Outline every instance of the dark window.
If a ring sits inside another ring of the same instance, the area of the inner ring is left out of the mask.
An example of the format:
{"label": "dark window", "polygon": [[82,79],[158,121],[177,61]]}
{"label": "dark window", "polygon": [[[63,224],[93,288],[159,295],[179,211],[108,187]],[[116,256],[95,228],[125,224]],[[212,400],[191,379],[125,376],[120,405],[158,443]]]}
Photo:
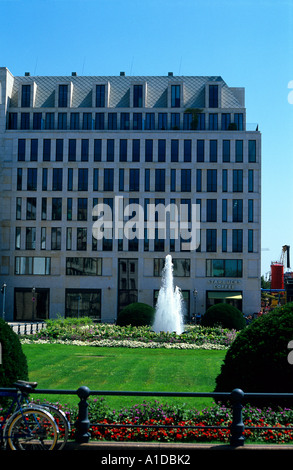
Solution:
{"label": "dark window", "polygon": [[218,85],[209,85],[209,108],[218,108]]}
{"label": "dark window", "polygon": [[223,140],[223,151],[222,149],[223,155],[223,162],[230,162],[230,140]]}
{"label": "dark window", "polygon": [[145,129],[148,130],[154,130],[155,128],[155,114],[153,113],[146,113],[145,124]]}
{"label": "dark window", "polygon": [[167,128],[167,113],[159,113],[158,118],[158,129],[161,130],[166,130]]}
{"label": "dark window", "polygon": [[88,202],[87,198],[78,198],[78,217],[78,221],[86,221],[87,219],[87,212]]}
{"label": "dark window", "polygon": [[78,170],[78,191],[87,191],[88,189],[88,169],[80,168]]}
{"label": "dark window", "polygon": [[82,139],[81,142],[81,161],[88,161],[89,157],[89,139]]}
{"label": "dark window", "polygon": [[149,139],[148,138],[145,142],[145,161],[148,162],[152,162],[153,160],[153,140]]}
{"label": "dark window", "polygon": [[184,162],[191,162],[192,158],[192,141],[190,140],[184,140]]}
{"label": "dark window", "polygon": [[129,190],[132,191],[139,191],[139,180],[140,174],[139,169],[130,169],[129,184]]}
{"label": "dark window", "polygon": [[68,168],[68,174],[67,189],[68,191],[72,191],[73,189],[73,170],[72,168]]}
{"label": "dark window", "polygon": [[30,127],[30,113],[21,113],[21,130],[28,130]]}
{"label": "dark window", "polygon": [[105,85],[97,85],[96,88],[96,107],[105,107]]}
{"label": "dark window", "polygon": [[93,176],[93,189],[94,191],[98,191],[99,187],[99,181],[98,183],[99,175],[99,169],[95,168],[94,167]]}
{"label": "dark window", "polygon": [[58,129],[61,130],[66,130],[67,128],[67,113],[58,113]]}
{"label": "dark window", "polygon": [[217,200],[215,199],[208,199],[207,202],[207,222],[217,222]]}
{"label": "dark window", "polygon": [[120,151],[119,160],[122,162],[126,162],[127,160],[127,139],[120,139]]}
{"label": "dark window", "polygon": [[233,170],[233,192],[243,192],[243,170]]}
{"label": "dark window", "polygon": [[143,102],[143,86],[141,85],[134,85],[133,88],[133,107],[142,107]]}
{"label": "dark window", "polygon": [[26,220],[36,220],[36,208],[37,200],[34,196],[34,198],[29,198],[31,197],[27,198],[27,205]]}
{"label": "dark window", "polygon": [[243,230],[241,229],[233,229],[232,232],[232,251],[235,252],[242,252],[243,250]]}
{"label": "dark window", "polygon": [[43,161],[50,161],[51,159],[51,140],[49,139],[44,139],[43,144]]}
{"label": "dark window", "polygon": [[210,162],[217,162],[217,140],[210,140]]}
{"label": "dark window", "polygon": [[230,113],[223,113],[221,117],[221,129],[224,130],[228,130],[229,126],[231,122],[231,117]]}
{"label": "dark window", "polygon": [[61,168],[54,168],[53,171],[53,181],[52,190],[55,191],[62,191],[63,172],[63,169]]}
{"label": "dark window", "polygon": [[92,113],[83,113],[83,127],[82,125],[83,130],[91,130],[92,128]]}
{"label": "dark window", "polygon": [[138,139],[134,139],[132,143],[132,161],[135,162],[139,162],[140,160],[140,140]]}
{"label": "dark window", "polygon": [[94,142],[94,162],[101,161],[102,153],[102,140],[100,139],[95,139]]}
{"label": "dark window", "polygon": [[142,128],[142,113],[133,113],[133,130],[141,130]]}
{"label": "dark window", "polygon": [[208,169],[207,172],[207,191],[210,192],[216,192],[217,190],[217,170],[215,169]]}
{"label": "dark window", "polygon": [[218,114],[212,113],[213,114],[209,114],[209,130],[218,130]]}
{"label": "dark window", "polygon": [[45,118],[45,126],[46,130],[53,130],[54,128],[54,113],[49,112],[51,113],[46,113]]}
{"label": "dark window", "polygon": [[104,191],[113,191],[114,187],[114,169],[104,169]]}
{"label": "dark window", "polygon": [[25,154],[26,140],[24,139],[18,139],[18,161],[25,161]]}
{"label": "dark window", "polygon": [[30,191],[36,191],[37,189],[37,168],[28,168],[27,173],[27,190]]}
{"label": "dark window", "polygon": [[204,162],[204,140],[197,140],[197,162]]}
{"label": "dark window", "polygon": [[172,138],[171,143],[171,162],[178,162],[179,158],[179,140],[173,140]]}
{"label": "dark window", "polygon": [[58,103],[58,107],[67,107],[68,105],[68,85],[59,85]]}
{"label": "dark window", "polygon": [[79,130],[79,113],[71,113],[70,116],[70,129],[73,130]]}
{"label": "dark window", "polygon": [[68,156],[68,161],[76,161],[76,139],[69,139]]}
{"label": "dark window", "polygon": [[62,218],[62,198],[52,198],[52,220],[61,220]]}
{"label": "dark window", "polygon": [[114,161],[114,139],[108,139],[107,142],[107,161]]}
{"label": "dark window", "polygon": [[196,172],[196,190],[197,192],[201,192],[202,190],[202,171],[201,169],[197,169]]}
{"label": "dark window", "polygon": [[249,140],[248,145],[248,161],[251,162],[256,162],[256,140]]}
{"label": "dark window", "polygon": [[43,191],[47,191],[48,183],[48,170],[47,168],[43,168],[42,173],[42,189]]}
{"label": "dark window", "polygon": [[189,169],[182,169],[181,172],[181,191],[184,192],[190,192],[191,190],[191,170]]}
{"label": "dark window", "polygon": [[117,128],[117,113],[109,113],[108,116],[108,130],[116,130]]}
{"label": "dark window", "polygon": [[216,252],[217,250],[217,230],[215,229],[207,229],[206,232],[206,251],[209,252]]}
{"label": "dark window", "polygon": [[33,161],[37,161],[38,159],[38,139],[31,139],[31,147],[30,160]]}
{"label": "dark window", "polygon": [[17,128],[17,113],[9,113],[8,128],[8,129],[12,130],[16,130]]}
{"label": "dark window", "polygon": [[63,161],[63,139],[56,139],[56,161]]}
{"label": "dark window", "polygon": [[166,156],[166,141],[162,139],[159,139],[158,144],[158,161],[161,162],[165,162]]}
{"label": "dark window", "polygon": [[129,113],[121,113],[120,120],[121,118],[120,125],[120,129],[123,130],[129,130],[130,126],[130,117]]}
{"label": "dark window", "polygon": [[96,113],[95,116],[95,129],[98,130],[104,130],[104,113]]}
{"label": "dark window", "polygon": [[17,171],[17,190],[22,190],[22,168],[18,168]]}
{"label": "dark window", "polygon": [[235,161],[238,162],[243,162],[243,141],[241,140],[236,140],[235,145]]}
{"label": "dark window", "polygon": [[21,107],[30,107],[31,86],[32,85],[22,85],[21,105]]}
{"label": "dark window", "polygon": [[233,222],[243,222],[243,200],[241,199],[235,199],[237,200],[233,200]]}
{"label": "dark window", "polygon": [[161,191],[159,192],[165,191],[165,169],[156,169],[155,172],[155,191]]}
{"label": "dark window", "polygon": [[61,250],[61,228],[59,227],[52,227],[51,232],[51,250]]}
{"label": "dark window", "polygon": [[171,107],[176,107],[176,108],[180,107],[180,85],[171,85]]}
{"label": "dark window", "polygon": [[33,113],[33,129],[36,130],[40,130],[42,127],[42,113],[40,113],[36,112],[38,113]]}

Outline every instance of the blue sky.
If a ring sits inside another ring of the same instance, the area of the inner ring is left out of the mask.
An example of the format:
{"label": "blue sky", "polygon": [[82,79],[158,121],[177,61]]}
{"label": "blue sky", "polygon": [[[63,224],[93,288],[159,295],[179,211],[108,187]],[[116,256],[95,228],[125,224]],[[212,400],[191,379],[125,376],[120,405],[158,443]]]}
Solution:
{"label": "blue sky", "polygon": [[258,123],[262,136],[262,274],[268,273],[271,261],[280,259],[282,245],[291,244],[293,254],[293,223],[291,198],[293,173],[293,105],[288,102],[288,94],[293,88],[288,88],[289,81],[293,81],[293,1],[275,0],[116,0],[0,0],[1,29],[0,34],[1,45],[0,66],[5,66],[15,75],[23,75],[27,70],[33,75],[70,75],[73,70],[80,75],[118,75],[122,70],[128,75],[166,75],[170,70],[176,75],[221,75],[228,85],[246,87],[247,123]]}

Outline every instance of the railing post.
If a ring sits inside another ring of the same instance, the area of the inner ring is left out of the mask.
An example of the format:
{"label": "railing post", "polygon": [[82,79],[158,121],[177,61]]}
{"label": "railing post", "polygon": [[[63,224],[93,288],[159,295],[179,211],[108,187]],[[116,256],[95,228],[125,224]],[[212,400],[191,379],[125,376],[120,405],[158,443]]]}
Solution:
{"label": "railing post", "polygon": [[85,443],[89,441],[90,435],[89,431],[90,423],[88,416],[88,406],[87,399],[90,394],[90,390],[87,386],[82,386],[77,390],[77,394],[80,399],[79,406],[79,410],[78,417],[76,423],[76,442],[81,443]]}
{"label": "railing post", "polygon": [[234,389],[231,393],[231,397],[233,408],[233,415],[231,427],[231,431],[230,446],[243,446],[245,438],[243,434],[244,430],[244,424],[242,418],[242,400],[244,396],[244,392],[240,389]]}

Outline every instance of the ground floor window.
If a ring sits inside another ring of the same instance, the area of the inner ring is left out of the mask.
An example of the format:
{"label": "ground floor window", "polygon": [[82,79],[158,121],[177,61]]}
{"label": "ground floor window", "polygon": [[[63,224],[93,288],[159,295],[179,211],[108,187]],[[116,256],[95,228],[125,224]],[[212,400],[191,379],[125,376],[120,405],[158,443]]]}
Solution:
{"label": "ground floor window", "polygon": [[94,320],[100,322],[101,320],[101,289],[66,289],[65,294],[65,303],[66,307],[65,316],[68,317],[73,317],[77,318],[86,316],[90,317]]}
{"label": "ground floor window", "polygon": [[235,291],[229,290],[231,291],[207,291],[206,294],[206,309],[207,309],[211,306],[218,303],[226,303],[232,305],[242,311],[242,302],[243,298],[242,293],[241,291]]}
{"label": "ground floor window", "polygon": [[34,288],[15,288],[14,293],[14,321],[36,321],[43,320],[49,318],[49,307],[50,289]]}

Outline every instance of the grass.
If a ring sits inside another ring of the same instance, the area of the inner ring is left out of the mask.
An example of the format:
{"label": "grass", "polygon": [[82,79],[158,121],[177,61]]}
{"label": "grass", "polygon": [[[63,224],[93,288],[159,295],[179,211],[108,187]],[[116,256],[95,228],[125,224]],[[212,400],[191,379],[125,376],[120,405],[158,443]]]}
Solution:
{"label": "grass", "polygon": [[[178,350],[156,349],[100,348],[85,346],[80,346],[53,344],[23,344],[23,349],[28,361],[29,379],[38,382],[38,388],[59,389],[70,389],[75,390],[82,385],[86,385],[92,390],[135,391],[155,391],[210,392],[214,390],[216,376],[220,373],[220,368],[226,352],[217,350]],[[118,408],[140,402],[149,397],[106,397],[106,401],[112,408]],[[204,398],[188,398],[184,400],[188,406],[200,408],[208,406],[212,403],[212,399]],[[52,396],[45,397],[51,401],[74,404],[79,402],[78,396],[65,395]],[[168,399],[169,403],[183,403],[181,398],[173,397]],[[162,397],[157,398],[162,402],[167,401]]]}

